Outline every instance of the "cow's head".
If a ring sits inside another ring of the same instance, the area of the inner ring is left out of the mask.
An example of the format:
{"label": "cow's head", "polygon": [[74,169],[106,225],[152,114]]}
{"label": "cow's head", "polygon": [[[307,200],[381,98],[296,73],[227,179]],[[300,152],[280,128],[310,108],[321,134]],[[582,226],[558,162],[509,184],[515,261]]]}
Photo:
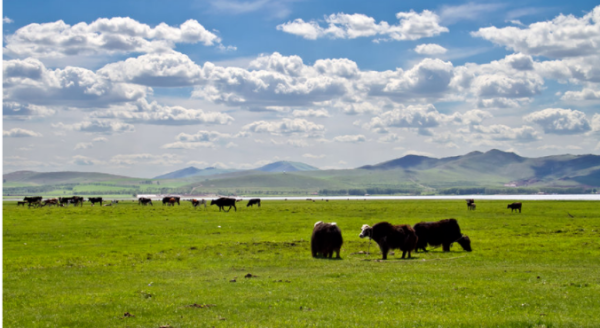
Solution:
{"label": "cow's head", "polygon": [[372,229],[369,225],[365,224],[364,224],[361,229],[362,229],[361,233],[359,235],[360,238],[364,238],[367,237],[371,238],[372,236]]}
{"label": "cow's head", "polygon": [[470,238],[466,235],[464,235],[459,239],[457,241],[465,251],[471,252],[472,251]]}

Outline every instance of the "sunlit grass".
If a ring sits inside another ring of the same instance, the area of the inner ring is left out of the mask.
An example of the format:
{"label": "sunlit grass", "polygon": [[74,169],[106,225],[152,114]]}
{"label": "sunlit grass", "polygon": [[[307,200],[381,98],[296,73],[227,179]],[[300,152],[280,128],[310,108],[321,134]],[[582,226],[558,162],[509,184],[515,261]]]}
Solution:
{"label": "sunlit grass", "polygon": [[[595,327],[600,320],[600,208],[596,202],[526,202],[522,214],[510,213],[503,201],[477,201],[477,211],[468,211],[463,201],[263,201],[263,207],[246,208],[243,201],[236,212],[221,213],[215,207],[194,210],[188,202],[174,208],[165,206],[143,207],[129,202],[113,207],[54,208],[26,209],[5,201],[3,211],[3,321],[5,327],[157,327],[168,324],[172,327],[230,326],[235,327],[313,326],[448,327]],[[437,248],[426,254],[418,253],[410,260],[400,260],[398,256],[382,261],[376,244],[357,238],[363,223],[371,224],[385,220],[398,224],[450,218],[457,219],[464,233],[471,237],[474,251],[467,254],[456,244],[448,254]],[[342,260],[313,259],[310,255],[310,235],[315,221],[337,222],[343,234]],[[372,255],[359,254],[369,249]]]}

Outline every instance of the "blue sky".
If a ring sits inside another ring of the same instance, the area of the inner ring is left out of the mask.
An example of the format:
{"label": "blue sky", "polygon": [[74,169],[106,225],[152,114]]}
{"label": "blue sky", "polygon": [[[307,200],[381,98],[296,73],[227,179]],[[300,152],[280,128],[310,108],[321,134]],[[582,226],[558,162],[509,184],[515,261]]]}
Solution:
{"label": "blue sky", "polygon": [[563,2],[553,1],[472,2],[456,1],[229,1],[104,1],[4,1],[3,6],[3,170],[7,172],[23,169],[42,171],[79,170],[149,177],[189,166],[204,167],[252,168],[278,160],[300,161],[325,169],[353,168],[416,153],[440,158],[496,148],[528,156],[543,156],[564,153],[600,153],[600,125],[600,8],[592,1]]}

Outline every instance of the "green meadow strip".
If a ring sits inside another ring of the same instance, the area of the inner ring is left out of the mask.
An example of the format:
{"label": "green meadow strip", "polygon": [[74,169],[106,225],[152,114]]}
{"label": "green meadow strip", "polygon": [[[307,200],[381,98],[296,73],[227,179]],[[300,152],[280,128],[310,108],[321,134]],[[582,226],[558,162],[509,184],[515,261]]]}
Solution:
{"label": "green meadow strip", "polygon": [[[468,211],[465,202],[451,200],[319,201],[263,201],[261,207],[246,208],[246,201],[237,203],[237,211],[221,212],[215,207],[193,209],[190,202],[182,202],[181,206],[140,206],[133,202],[122,202],[116,206],[94,206],[27,209],[10,202],[3,203],[3,326],[8,327],[390,327],[598,327],[600,317],[600,204],[590,201],[524,201],[522,213],[512,213],[505,207],[509,201],[477,201],[476,211]],[[358,237],[362,225],[386,221],[396,224],[412,224],[454,217],[464,233],[472,239],[473,253],[465,252],[456,243],[447,254],[437,247],[426,253],[413,253],[413,259],[401,260],[398,252],[383,262],[377,245]],[[310,252],[310,239],[313,226],[316,221],[337,222],[344,239],[340,260],[313,259]]]}

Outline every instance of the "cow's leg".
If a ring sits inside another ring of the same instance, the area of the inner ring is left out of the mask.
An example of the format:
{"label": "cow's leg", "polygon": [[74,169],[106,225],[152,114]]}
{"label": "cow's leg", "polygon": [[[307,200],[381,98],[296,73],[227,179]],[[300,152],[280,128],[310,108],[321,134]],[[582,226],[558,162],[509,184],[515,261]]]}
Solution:
{"label": "cow's leg", "polygon": [[336,249],[336,258],[338,258],[339,260],[340,256],[340,249]]}
{"label": "cow's leg", "polygon": [[234,203],[233,206],[236,213],[237,211],[237,209]]}
{"label": "cow's leg", "polygon": [[389,249],[386,245],[381,246],[380,244],[380,249],[382,253],[382,259],[385,260],[387,259],[387,256]]}
{"label": "cow's leg", "polygon": [[450,243],[444,243],[443,246],[443,251],[445,252],[449,252],[450,250]]}
{"label": "cow's leg", "polygon": [[406,255],[407,252],[405,251],[403,251],[402,256],[401,258],[404,259]]}

